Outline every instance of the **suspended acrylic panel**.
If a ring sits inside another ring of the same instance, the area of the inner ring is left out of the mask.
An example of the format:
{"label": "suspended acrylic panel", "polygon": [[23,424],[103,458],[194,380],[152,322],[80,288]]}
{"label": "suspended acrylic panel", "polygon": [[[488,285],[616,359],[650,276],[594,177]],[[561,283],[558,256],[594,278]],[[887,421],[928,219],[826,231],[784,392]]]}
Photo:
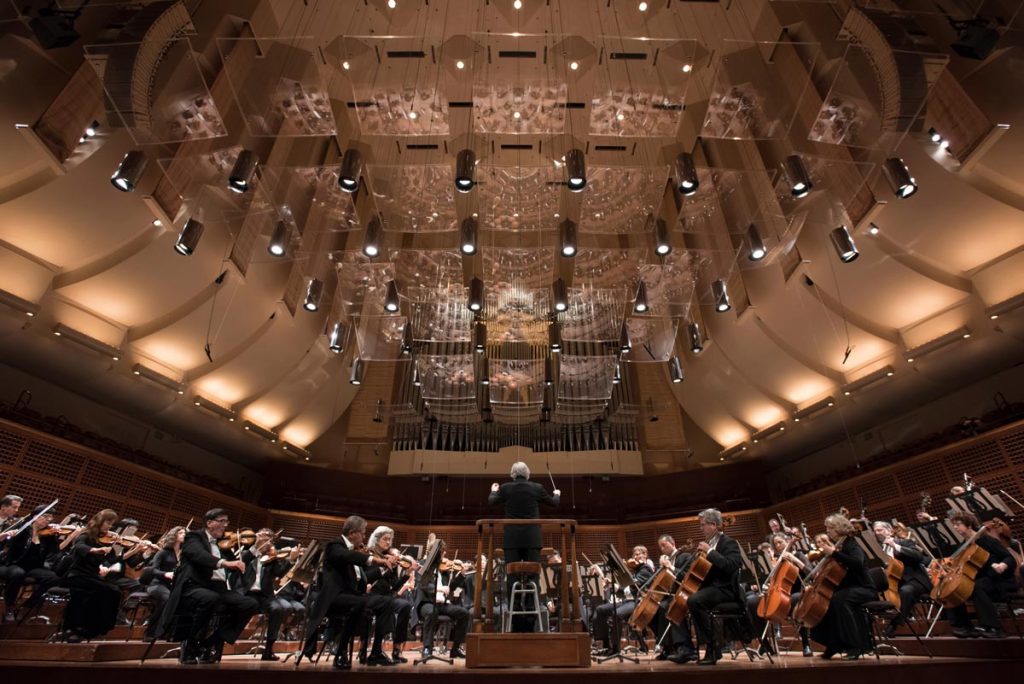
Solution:
{"label": "suspended acrylic panel", "polygon": [[353,97],[352,104],[359,122],[360,132],[365,136],[446,136],[450,133],[448,85],[449,79],[442,67],[444,59],[440,49],[422,37],[394,36],[343,36],[326,50],[334,67],[351,82]]}
{"label": "suspended acrylic panel", "polygon": [[350,316],[369,315],[382,315],[384,311],[384,298],[386,290],[386,283],[394,278],[394,269],[390,263],[373,263],[360,252],[350,251],[332,253],[331,258],[335,268],[337,279],[337,296],[341,311]]}
{"label": "suspended acrylic panel", "polygon": [[568,351],[589,345],[600,347],[604,347],[605,343],[618,343],[625,307],[621,288],[611,289],[588,288],[570,289],[568,307],[559,319],[562,344]]}
{"label": "suspended acrylic panel", "polygon": [[674,355],[677,329],[677,319],[664,317],[644,316],[645,317],[632,316],[625,319],[631,342],[631,350],[623,355],[623,359],[632,362],[666,362]]}
{"label": "suspended acrylic panel", "polygon": [[548,55],[555,55],[556,36],[541,35],[475,33],[471,37],[475,44],[470,66],[473,78],[473,129],[479,133],[506,134],[560,134],[566,129],[567,88],[565,78]]}
{"label": "suspended acrylic panel", "polygon": [[462,255],[456,250],[433,249],[401,249],[391,252],[390,261],[394,264],[396,279],[402,284],[406,295],[411,301],[427,303],[449,297],[449,288],[457,287],[463,308],[465,308],[465,290],[462,285],[463,281]]}
{"label": "suspended acrylic panel", "polygon": [[223,68],[249,134],[256,137],[311,137],[334,136],[337,132],[329,95],[322,79],[320,58],[316,38],[294,36],[290,37],[217,38],[217,46],[223,60]]}
{"label": "suspended acrylic panel", "polygon": [[573,281],[574,285],[599,289],[616,290],[620,292],[620,301],[624,302],[629,290],[624,284],[635,280],[639,268],[647,259],[648,248],[607,249],[593,248],[583,248],[578,250],[573,266],[574,270]]}
{"label": "suspended acrylic panel", "polygon": [[587,186],[582,192],[569,194],[570,206],[579,201],[579,231],[586,233],[635,234],[649,231],[651,226],[649,216],[656,213],[660,207],[668,177],[668,166],[647,167],[590,167],[587,172]]}
{"label": "suspended acrylic panel", "polygon": [[488,387],[491,405],[511,404],[524,405],[543,403],[545,387],[544,364],[543,359],[490,359],[489,364],[490,383]]}
{"label": "suspended acrylic panel", "polygon": [[482,228],[495,231],[535,231],[555,228],[561,217],[560,208],[560,189],[563,184],[562,170],[547,166],[523,166],[503,167],[487,165],[478,167],[476,172],[479,182],[476,188],[478,219]]}
{"label": "suspended acrylic panel", "polygon": [[441,432],[446,427],[443,423],[450,423],[460,425],[476,424],[481,422],[480,411],[475,396],[467,399],[443,401],[437,400],[429,402],[429,409],[432,417],[445,422],[429,429],[436,429],[433,445],[443,444]]}
{"label": "suspended acrylic panel", "polygon": [[[456,401],[476,398],[475,355],[471,353],[465,354],[429,355],[417,355],[416,364],[421,382],[420,390],[422,398],[432,401]],[[431,411],[435,412],[435,405],[431,402]]]}
{"label": "suspended acrylic panel", "polygon": [[512,287],[529,290],[549,288],[555,277],[555,259],[551,249],[537,248],[492,248],[488,247],[481,250],[483,262],[482,273],[488,289],[505,289]]}
{"label": "suspended acrylic panel", "polygon": [[436,343],[438,349],[447,345],[460,351],[466,351],[461,347],[470,344],[474,315],[466,305],[466,290],[460,283],[430,290],[423,288],[412,292],[417,298],[410,304],[414,339],[418,342]]}
{"label": "suspended acrylic panel", "polygon": [[701,135],[710,138],[743,139],[781,139],[787,136],[801,100],[810,82],[810,77],[820,46],[816,43],[770,42],[743,41],[726,39],[720,45],[721,51],[717,60],[713,87]]}
{"label": "suspended acrylic panel", "polygon": [[258,166],[251,181],[249,190],[241,194],[228,189],[228,179],[242,147],[236,146],[201,152],[189,152],[185,146],[180,147],[175,157],[157,159],[163,173],[158,190],[169,187],[185,205],[201,193],[217,197],[224,211],[242,215],[248,212],[253,205],[272,204],[263,187],[263,174]]}
{"label": "suspended acrylic panel", "polygon": [[921,128],[923,113],[933,84],[948,62],[947,55],[890,49],[888,45],[880,48],[869,48],[855,44],[848,44],[842,59],[835,64],[832,83],[808,135],[808,140],[829,144],[889,151],[896,149],[907,132]]}
{"label": "suspended acrylic panel", "polygon": [[668,40],[603,36],[597,41],[600,52],[597,64],[593,70],[594,85],[590,111],[590,134],[601,136],[655,137],[675,138],[685,108],[687,88],[694,72],[697,43],[692,40]]}
{"label": "suspended acrylic panel", "polygon": [[644,265],[640,270],[639,277],[646,287],[648,307],[647,313],[631,313],[633,317],[665,316],[677,318],[687,318],[698,281],[702,273],[706,273],[709,267],[708,255],[698,250],[685,250],[677,249],[657,263]]}
{"label": "suspended acrylic panel", "polygon": [[367,173],[373,199],[387,231],[408,232],[436,232],[453,231],[458,228],[458,218],[455,205],[454,174],[451,164],[442,165],[368,166]]}
{"label": "suspended acrylic panel", "polygon": [[[605,401],[611,399],[616,358],[612,356],[580,356],[569,354],[562,354],[559,359],[558,382],[558,401],[584,401],[588,402]],[[589,404],[588,410],[593,410],[593,405]]]}
{"label": "suspended acrylic panel", "polygon": [[816,198],[833,203],[837,202],[843,206],[856,223],[876,204],[869,182],[877,172],[875,164],[868,162],[856,162],[850,159],[848,151],[843,148],[820,147],[816,155],[800,154],[813,184],[810,195],[802,199],[794,198],[784,174],[780,174],[775,186],[775,191],[778,203],[788,215],[795,215]]}
{"label": "suspended acrylic panel", "polygon": [[117,121],[128,130],[137,145],[145,145],[217,138],[229,135],[219,108],[210,93],[188,37],[138,42],[84,46],[86,58],[96,70],[107,96],[107,105],[114,110],[110,120]]}
{"label": "suspended acrylic panel", "polygon": [[[524,405],[520,404],[492,404],[493,421],[498,424],[513,426],[523,426],[531,429],[535,428],[541,417],[541,404]],[[525,443],[527,439],[523,439],[517,443]]]}
{"label": "suspended acrylic panel", "polygon": [[394,315],[359,315],[352,318],[358,346],[358,356],[364,360],[388,360],[392,361],[402,358],[402,340],[407,320],[404,316]]}
{"label": "suspended acrylic panel", "polygon": [[487,323],[488,345],[504,345],[524,343],[531,344],[548,344],[548,319],[551,308],[549,291],[545,290],[537,290],[503,282],[488,286],[486,294],[485,319]]}

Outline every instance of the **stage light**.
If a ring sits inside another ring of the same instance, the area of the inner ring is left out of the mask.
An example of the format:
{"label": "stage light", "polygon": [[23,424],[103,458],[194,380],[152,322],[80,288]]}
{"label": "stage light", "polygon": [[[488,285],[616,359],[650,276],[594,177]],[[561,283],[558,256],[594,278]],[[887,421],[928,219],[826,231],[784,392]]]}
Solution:
{"label": "stage light", "polygon": [[621,383],[621,376],[620,367],[617,363],[614,369],[613,377],[612,381],[615,386]]}
{"label": "stage light", "polygon": [[255,152],[247,149],[243,149],[239,153],[228,179],[228,185],[229,189],[237,193],[243,193],[249,190],[253,178],[258,164],[258,159]]}
{"label": "stage light", "polygon": [[719,279],[712,282],[712,292],[715,302],[715,308],[717,312],[722,313],[731,310],[731,304],[728,295],[726,281]]}
{"label": "stage light", "polygon": [[350,384],[358,386],[362,383],[364,375],[364,363],[361,358],[357,357],[353,361],[349,380]]}
{"label": "stage light", "polygon": [[684,372],[680,361],[678,357],[674,356],[670,358],[669,363],[670,374],[672,383],[677,384],[682,383],[684,379]]}
{"label": "stage light", "polygon": [[474,330],[473,334],[474,340],[474,346],[477,353],[484,353],[486,349],[487,339],[487,329],[485,323],[482,321],[477,321],[474,326]]}
{"label": "stage light", "polygon": [[587,184],[585,158],[583,151],[577,148],[573,148],[568,151],[565,158],[566,171],[567,175],[567,186],[570,191],[575,192],[581,192]]}
{"label": "stage light", "polygon": [[648,8],[648,6],[647,2],[640,2],[638,6],[638,10],[641,12],[645,12]]}
{"label": "stage light", "polygon": [[484,285],[482,280],[475,276],[470,283],[468,302],[468,308],[475,313],[482,310],[484,299]]}
{"label": "stage light", "polygon": [[813,187],[811,179],[803,160],[801,156],[794,154],[786,157],[783,163],[783,169],[786,177],[790,185],[791,195],[795,198],[802,198],[808,195]]}
{"label": "stage light", "polygon": [[627,353],[631,351],[632,345],[627,323],[624,321],[620,329],[620,338],[619,345],[621,353]]}
{"label": "stage light", "polygon": [[555,312],[563,312],[567,310],[568,306],[568,290],[565,281],[561,278],[557,278],[552,285],[553,301]]}
{"label": "stage light", "polygon": [[846,227],[847,226],[840,226],[830,231],[830,238],[837,254],[843,263],[850,263],[858,258],[859,253],[853,240]]}
{"label": "stage light", "polygon": [[991,320],[996,320],[1001,316],[1014,310],[1024,305],[1024,293],[1020,293],[1008,299],[1004,300],[986,308],[986,313]]}
{"label": "stage light", "polygon": [[28,317],[33,317],[39,312],[40,308],[38,304],[31,302],[5,290],[0,290],[0,302],[9,307],[24,314]]}
{"label": "stage light", "polygon": [[196,406],[228,420],[230,422],[235,422],[236,412],[230,409],[224,407],[202,396],[196,395],[193,398],[193,404]]}
{"label": "stage light", "polygon": [[803,408],[794,413],[794,422],[800,422],[801,420],[813,418],[817,415],[826,411],[834,406],[834,398],[830,396]]}
{"label": "stage light", "polygon": [[787,429],[784,422],[781,421],[752,434],[752,442],[757,443],[760,441],[765,440],[765,441],[778,436]]}
{"label": "stage light", "polygon": [[746,239],[748,250],[748,259],[751,261],[761,261],[766,255],[766,249],[762,238],[756,224],[751,223],[746,232]]}
{"label": "stage light", "polygon": [[331,326],[328,336],[328,344],[329,350],[336,354],[340,354],[344,348],[345,339],[347,335],[347,328],[342,322],[338,321]]}
{"label": "stage light", "polygon": [[303,306],[306,311],[313,312],[318,311],[323,291],[323,281],[318,278],[312,277],[307,286],[307,290]]}
{"label": "stage light", "polygon": [[903,199],[908,198],[917,192],[918,188],[916,181],[912,176],[905,162],[900,158],[887,158],[883,165],[883,170],[891,188],[898,198]]}
{"label": "stage light", "polygon": [[942,141],[942,137],[940,133],[933,127],[928,130],[930,140],[934,143],[939,143]]}
{"label": "stage light", "polygon": [[285,255],[287,250],[287,244],[289,228],[286,222],[282,220],[277,223],[272,233],[269,241],[267,250],[270,255],[276,257],[281,257]]}
{"label": "stage light", "polygon": [[577,224],[569,218],[565,218],[559,224],[559,234],[560,252],[563,257],[572,257],[576,255],[577,251],[577,239],[578,233],[577,228]]}
{"label": "stage light", "polygon": [[648,311],[649,307],[647,292],[646,283],[641,279],[638,284],[634,304],[634,312],[639,313],[644,313]]}
{"label": "stage light", "polygon": [[520,10],[521,9],[523,5],[522,0],[514,0],[513,4],[513,8],[516,10]]}
{"label": "stage light", "polygon": [[475,152],[470,149],[463,149],[458,153],[456,161],[455,186],[457,191],[463,193],[467,193],[471,191],[475,185],[474,176],[476,161]]}
{"label": "stage light", "polygon": [[489,375],[489,362],[488,358],[485,354],[481,359],[480,363],[482,371],[481,373],[480,384],[483,386],[489,386],[490,382]]}
{"label": "stage light", "polygon": [[119,361],[121,357],[122,353],[119,348],[112,346],[61,323],[58,323],[53,330],[54,335],[75,343],[81,346],[109,357],[115,361]]}
{"label": "stage light", "polygon": [[886,379],[894,375],[894,368],[888,365],[846,385],[843,389],[844,395],[848,396]]}
{"label": "stage light", "polygon": [[696,193],[699,187],[699,179],[693,155],[689,153],[684,152],[677,155],[674,165],[675,176],[675,180],[678,191],[685,196],[690,196]]}
{"label": "stage light", "polygon": [[548,333],[550,353],[561,353],[561,341],[560,324],[556,319],[549,324]]}
{"label": "stage light", "polygon": [[472,255],[476,253],[478,241],[478,223],[476,218],[468,217],[463,219],[460,225],[460,248],[462,253],[466,255]]}
{"label": "stage light", "polygon": [[672,250],[672,246],[668,228],[667,222],[660,218],[655,219],[655,250],[658,255],[663,256],[670,254]]}
{"label": "stage light", "polygon": [[146,154],[140,150],[130,150],[122,159],[110,180],[114,187],[124,192],[132,192],[142,177],[148,162]]}
{"label": "stage light", "polygon": [[97,133],[100,126],[99,121],[93,120],[91,124],[87,126],[84,132],[84,137],[87,139],[94,137]]}
{"label": "stage light", "polygon": [[571,70],[575,71],[579,69],[579,63],[575,61],[571,61],[573,62],[570,62],[569,67]]}
{"label": "stage light", "polygon": [[375,213],[371,218],[367,225],[362,248],[362,253],[368,257],[373,258],[379,255],[381,250],[381,241],[383,230],[379,216]]}
{"label": "stage light", "polygon": [[455,65],[457,69],[461,70],[465,68],[465,64],[463,60],[460,60],[456,61]]}
{"label": "stage light", "polygon": [[204,226],[202,222],[193,218],[189,218],[184,225],[176,240],[174,248],[181,255],[189,256],[193,254],[197,248],[203,234]]}
{"label": "stage light", "polygon": [[272,443],[277,443],[278,434],[250,421],[243,421],[243,428],[249,433],[260,437]]}
{"label": "stage light", "polygon": [[417,367],[414,366],[413,371],[412,382],[413,386],[420,387],[422,384],[421,378]]}
{"label": "stage light", "polygon": [[354,193],[359,187],[361,173],[363,164],[361,152],[357,148],[351,147],[344,152],[339,168],[338,183],[340,188],[344,191],[350,193]]}
{"label": "stage light", "polygon": [[748,446],[744,443],[743,442],[721,452],[720,453],[719,461],[724,461],[733,457],[738,456],[747,451]]}
{"label": "stage light", "polygon": [[400,302],[399,293],[396,282],[393,280],[389,280],[386,285],[386,288],[384,302],[384,308],[389,313],[397,313],[400,308]]}
{"label": "stage light", "polygon": [[180,382],[164,375],[141,364],[135,364],[132,369],[133,374],[137,376],[164,387],[173,390],[179,395],[183,395],[185,391],[185,386]]}
{"label": "stage light", "polygon": [[397,0],[387,0],[387,5],[389,9],[395,9],[397,6]]}
{"label": "stage light", "polygon": [[966,339],[969,339],[971,335],[970,331],[967,327],[963,326],[907,351],[905,358],[908,363],[912,363],[924,356],[935,352],[943,348]]}
{"label": "stage light", "polygon": [[544,382],[545,386],[550,387],[554,385],[555,374],[553,358],[549,357],[544,360],[545,377]]}
{"label": "stage light", "polygon": [[401,351],[403,355],[408,355],[412,353],[414,348],[414,335],[411,321],[407,320],[407,321],[403,328],[403,331],[401,347]]}
{"label": "stage light", "polygon": [[690,321],[687,327],[691,350],[694,354],[698,354],[703,351],[704,345],[704,338],[698,322],[696,321]]}
{"label": "stage light", "polygon": [[288,452],[304,459],[304,461],[309,461],[312,454],[308,451],[291,443],[282,442],[282,450]]}
{"label": "stage light", "polygon": [[687,63],[687,64],[682,65],[682,71],[685,73],[689,73],[693,70],[691,69],[693,68],[691,64]]}
{"label": "stage light", "polygon": [[879,234],[880,230],[878,226],[872,222],[869,224],[869,228],[868,232],[872,235],[876,235]]}

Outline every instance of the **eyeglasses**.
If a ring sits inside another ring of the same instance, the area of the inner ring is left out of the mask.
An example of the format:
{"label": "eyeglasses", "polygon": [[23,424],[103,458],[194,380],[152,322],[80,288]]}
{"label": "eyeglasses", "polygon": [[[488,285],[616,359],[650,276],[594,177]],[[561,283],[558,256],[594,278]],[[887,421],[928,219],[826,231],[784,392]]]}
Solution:
{"label": "eyeglasses", "polygon": [[230,520],[226,518],[219,518],[214,520],[211,522],[227,524],[231,521]]}

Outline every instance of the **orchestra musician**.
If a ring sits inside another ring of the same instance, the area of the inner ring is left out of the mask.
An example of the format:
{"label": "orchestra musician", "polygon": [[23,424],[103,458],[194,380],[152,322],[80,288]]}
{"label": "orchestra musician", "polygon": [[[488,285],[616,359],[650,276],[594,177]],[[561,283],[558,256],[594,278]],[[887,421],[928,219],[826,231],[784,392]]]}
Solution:
{"label": "orchestra musician", "polygon": [[[620,600],[599,605],[596,609],[592,620],[595,642],[600,642],[605,646],[598,653],[602,656],[614,655],[620,652],[620,636],[617,632],[613,633],[613,610],[620,624],[625,624],[633,613],[636,603],[636,598],[640,591],[644,589],[655,573],[653,562],[649,560],[647,547],[639,545],[632,548],[631,561],[627,563],[632,572],[633,584],[629,587],[630,595]],[[606,578],[605,582],[612,582],[611,578]],[[613,592],[617,589],[612,587]]]}
{"label": "orchestra musician", "polygon": [[846,571],[843,578],[836,588],[824,618],[811,630],[811,637],[826,647],[821,658],[828,659],[844,651],[846,660],[855,660],[871,649],[868,620],[860,609],[865,602],[877,600],[877,593],[867,571],[865,554],[852,537],[857,532],[849,519],[839,514],[832,514],[824,520],[827,538],[816,537],[816,545],[819,550],[839,563]]}
{"label": "orchestra musician", "polygon": [[465,658],[466,654],[462,646],[468,629],[470,614],[469,610],[450,602],[450,587],[440,580],[440,565],[436,565],[430,571],[428,575],[418,574],[416,578],[415,609],[422,622],[422,659],[432,656],[439,615],[448,616],[452,623],[450,638],[452,643],[449,653],[452,658]]}
{"label": "orchestra musician", "polygon": [[[8,543],[15,535],[17,531],[15,527],[19,520],[17,514],[23,501],[22,497],[13,494],[9,494],[0,499],[0,560],[6,561],[8,553]],[[6,566],[0,564],[0,580],[6,579]]]}
{"label": "orchestra musician", "polygon": [[884,521],[874,521],[872,528],[875,536],[888,556],[903,563],[902,577],[899,582],[900,608],[900,617],[893,620],[888,630],[890,632],[901,623],[909,619],[915,605],[921,596],[929,594],[932,584],[927,572],[927,563],[926,556],[911,539],[900,539],[896,535],[892,524]]}
{"label": "orchestra musician", "polygon": [[[696,658],[696,651],[693,645],[688,624],[685,620],[677,625],[670,622],[665,615],[673,597],[667,596],[662,598],[657,612],[651,624],[655,637],[661,640],[661,651],[655,659],[662,660],[669,660],[677,664],[683,664]],[[658,567],[671,569],[677,581],[683,577],[692,559],[692,554],[677,548],[673,536],[663,533],[657,540],[661,554]]]}
{"label": "orchestra musician", "polygon": [[152,602],[153,607],[146,626],[145,639],[152,640],[157,637],[157,630],[164,607],[170,595],[175,571],[179,561],[181,547],[185,537],[186,529],[180,525],[172,528],[162,536],[158,543],[160,550],[156,553],[147,569],[149,582],[146,588],[146,592]]}
{"label": "orchestra musician", "polygon": [[395,618],[395,625],[392,640],[393,645],[391,659],[401,664],[409,661],[402,654],[405,644],[408,640],[409,625],[413,606],[413,602],[410,596],[397,594],[407,582],[411,573],[420,567],[416,561],[412,561],[408,570],[404,569],[400,563],[400,552],[393,547],[394,529],[384,526],[378,526],[370,536],[368,546],[372,554],[379,557],[390,555],[396,558],[396,564],[391,568],[383,570],[380,577],[373,584],[371,589],[372,593],[389,598]]}
{"label": "orchestra musician", "polygon": [[242,551],[241,558],[246,565],[240,584],[245,596],[253,599],[258,603],[259,609],[267,618],[265,644],[261,658],[264,662],[280,660],[273,650],[280,630],[286,619],[294,615],[304,615],[305,607],[301,604],[280,596],[276,595],[277,580],[288,572],[292,564],[296,561],[301,550],[298,546],[291,548],[288,554],[278,554],[273,542],[273,531],[267,528],[262,528],[257,532],[254,544]]}
{"label": "orchestra musician", "polygon": [[[510,473],[511,481],[500,485],[496,482],[492,484],[488,502],[490,506],[504,504],[505,518],[532,519],[539,518],[539,505],[557,506],[560,499],[560,491],[555,488],[550,496],[542,485],[529,481],[530,471],[526,463],[520,461],[512,464]],[[522,561],[539,562],[542,543],[541,528],[537,525],[505,525],[503,543],[505,563]],[[513,632],[526,632],[533,631],[533,617],[516,615],[511,626]],[[511,585],[513,578],[509,577],[507,581],[507,595],[511,596]],[[536,583],[539,578],[532,578]]]}
{"label": "orchestra musician", "polygon": [[[773,567],[782,558],[795,565],[798,571],[798,578],[793,584],[790,594],[790,611],[798,604],[801,597],[802,587],[802,580],[812,571],[812,564],[805,554],[796,549],[790,550],[785,550],[789,539],[782,532],[771,535],[767,555]],[[756,635],[764,634],[765,620],[758,615],[757,611],[761,598],[761,593],[756,591],[748,593],[746,600],[747,612]],[[809,657],[813,655],[809,640],[809,631],[801,625],[798,630],[801,641],[803,657]],[[761,644],[760,652],[775,655],[773,647],[767,642]]]}
{"label": "orchestra musician", "polygon": [[341,535],[328,543],[325,548],[320,576],[320,586],[309,608],[302,654],[309,659],[316,655],[320,624],[325,617],[338,618],[348,616],[340,633],[340,640],[332,666],[341,670],[352,669],[348,654],[348,644],[354,635],[362,633],[365,621],[374,616],[376,622],[373,649],[366,662],[370,666],[388,666],[397,664],[383,654],[382,645],[384,636],[394,629],[394,613],[388,597],[367,593],[368,584],[377,580],[384,568],[391,569],[396,565],[394,556],[377,557],[362,550],[368,524],[361,516],[353,515],[345,519]]}
{"label": "orchestra musician", "polygon": [[[742,553],[738,543],[722,531],[723,520],[721,512],[713,507],[699,513],[700,526],[705,540],[696,545],[698,552],[704,552],[712,567],[702,582],[699,590],[688,598],[689,611],[699,640],[708,646],[712,643],[712,625],[709,611],[722,603],[733,603],[743,606],[744,596],[739,585],[739,574],[742,563]],[[722,657],[720,646],[716,645],[714,652],[708,647],[698,664],[713,665]]]}
{"label": "orchestra musician", "polygon": [[4,598],[6,609],[5,619],[13,621],[17,616],[16,601],[26,579],[31,579],[35,584],[32,596],[25,602],[23,609],[30,610],[41,601],[44,593],[58,582],[58,575],[49,568],[48,564],[59,552],[59,543],[56,529],[51,527],[52,513],[43,511],[47,508],[42,505],[32,511],[30,516],[37,516],[32,524],[10,539],[8,552],[6,556]]}
{"label": "orchestra musician", "polygon": [[[1001,628],[994,602],[1003,601],[1016,591],[1014,576],[1016,562],[1012,554],[994,537],[988,534],[981,534],[976,541],[977,545],[988,552],[989,556],[975,578],[974,590],[970,598],[973,603],[979,627],[973,628],[965,603],[949,610],[954,636],[961,638],[980,636],[986,638],[1004,638],[1005,634]],[[967,540],[981,527],[978,519],[972,512],[954,511],[949,517],[949,521],[956,532]]]}
{"label": "orchestra musician", "polygon": [[112,545],[114,541],[109,535],[112,526],[118,519],[117,512],[105,508],[90,519],[84,532],[76,540],[72,550],[72,563],[67,576],[63,582],[70,590],[70,599],[64,615],[64,639],[70,644],[104,635],[115,626],[121,599],[121,589],[105,579],[112,566],[107,564],[113,552]]}
{"label": "orchestra musician", "polygon": [[[186,532],[181,548],[179,564],[174,576],[173,586],[155,633],[158,638],[165,635],[170,639],[182,642],[179,660],[182,664],[212,663],[219,662],[224,643],[234,643],[259,606],[257,600],[228,589],[227,571],[242,572],[246,569],[244,562],[235,558],[230,548],[222,549],[219,544],[230,521],[225,509],[215,508],[204,513],[204,529]],[[209,634],[211,620],[215,613],[220,615],[220,621],[215,631]]]}

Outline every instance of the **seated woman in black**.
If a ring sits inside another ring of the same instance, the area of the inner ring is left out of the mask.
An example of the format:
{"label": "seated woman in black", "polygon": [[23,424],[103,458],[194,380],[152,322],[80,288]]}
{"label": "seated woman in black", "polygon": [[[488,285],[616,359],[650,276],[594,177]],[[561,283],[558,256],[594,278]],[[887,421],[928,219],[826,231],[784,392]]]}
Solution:
{"label": "seated woman in black", "polygon": [[186,529],[181,526],[176,526],[163,535],[158,543],[160,549],[153,558],[144,575],[150,578],[146,591],[153,603],[152,613],[149,618],[145,635],[146,639],[152,640],[157,638],[157,630],[164,607],[170,595],[175,570],[179,561],[181,546],[184,540]]}
{"label": "seated woman in black", "polygon": [[822,657],[828,659],[841,652],[846,654],[844,659],[855,660],[871,649],[869,625],[861,607],[866,602],[877,600],[877,594],[866,568],[866,557],[863,551],[851,537],[856,533],[852,523],[842,515],[834,514],[826,517],[825,526],[829,541],[820,543],[819,549],[829,555],[820,562],[824,563],[831,557],[846,569],[846,573],[833,595],[827,612],[821,622],[811,629],[811,638],[825,646]]}
{"label": "seated woman in black", "polygon": [[107,560],[112,552],[111,544],[103,542],[103,537],[108,534],[114,522],[118,520],[118,514],[108,508],[96,514],[88,523],[84,532],[78,537],[72,550],[72,564],[64,583],[70,590],[70,600],[65,613],[65,638],[70,644],[101,636],[111,630],[115,625],[121,598],[121,590],[114,584],[105,580],[108,570]]}

